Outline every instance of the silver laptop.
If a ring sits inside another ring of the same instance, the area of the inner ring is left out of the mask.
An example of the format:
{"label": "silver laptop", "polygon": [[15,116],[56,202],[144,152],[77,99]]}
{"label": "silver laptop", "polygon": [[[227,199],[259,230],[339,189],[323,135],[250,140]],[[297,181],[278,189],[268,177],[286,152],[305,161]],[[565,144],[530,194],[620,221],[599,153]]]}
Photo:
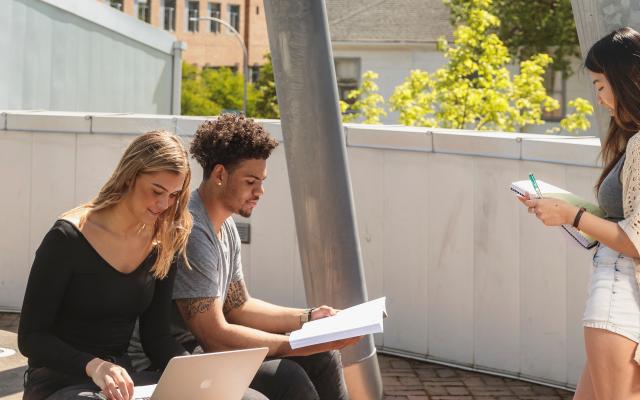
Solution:
{"label": "silver laptop", "polygon": [[247,389],[250,383],[268,352],[268,347],[251,349],[175,357],[170,360],[157,385],[139,386],[135,388],[133,400],[177,400],[181,399],[198,400],[240,400]]}

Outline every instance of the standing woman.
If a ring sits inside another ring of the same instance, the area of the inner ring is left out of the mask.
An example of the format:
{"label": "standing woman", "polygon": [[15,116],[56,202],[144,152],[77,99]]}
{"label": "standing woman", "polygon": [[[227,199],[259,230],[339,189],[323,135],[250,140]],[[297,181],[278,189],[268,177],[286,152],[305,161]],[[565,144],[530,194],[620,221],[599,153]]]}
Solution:
{"label": "standing woman", "polygon": [[630,28],[622,28],[611,33],[595,43],[588,53],[585,64],[590,73],[600,104],[608,109],[611,115],[609,130],[602,147],[604,169],[596,185],[598,201],[607,218],[599,218],[560,200],[519,198],[545,225],[572,224],[600,242],[595,255],[586,309],[583,317],[584,335],[587,359],[574,399],[623,400],[640,399],[640,313],[640,293],[638,283],[640,275],[640,137],[637,133],[640,129],[640,33]]}
{"label": "standing woman", "polygon": [[27,285],[21,316],[18,337],[19,350],[28,358],[29,367],[25,377],[24,400],[100,398],[91,394],[101,390],[109,399],[130,400],[134,383],[154,383],[159,377],[156,373],[132,374],[125,353],[136,319],[140,320],[141,339],[145,352],[158,368],[163,368],[172,356],[184,354],[184,350],[169,334],[169,317],[172,285],[176,270],[170,266],[175,253],[183,255],[192,220],[187,209],[191,174],[186,153],[177,136],[164,132],[151,132],[139,136],[129,145],[112,175],[93,200],[63,214],[48,232],[37,250]]}

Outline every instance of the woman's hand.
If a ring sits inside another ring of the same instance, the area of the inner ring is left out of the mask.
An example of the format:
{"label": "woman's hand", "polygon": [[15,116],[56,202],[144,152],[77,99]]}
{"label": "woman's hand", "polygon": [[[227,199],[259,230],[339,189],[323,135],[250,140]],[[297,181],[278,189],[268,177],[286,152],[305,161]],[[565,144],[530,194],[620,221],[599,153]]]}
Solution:
{"label": "woman's hand", "polygon": [[558,226],[566,224],[572,224],[575,217],[578,211],[578,208],[562,200],[550,198],[536,199],[538,198],[531,198],[529,194],[525,196],[517,196],[520,201],[528,208],[528,212],[534,214],[547,226]]}
{"label": "woman's hand", "polygon": [[125,369],[117,365],[99,358],[93,358],[85,367],[86,373],[110,400],[130,400],[133,395],[134,385],[131,378]]}

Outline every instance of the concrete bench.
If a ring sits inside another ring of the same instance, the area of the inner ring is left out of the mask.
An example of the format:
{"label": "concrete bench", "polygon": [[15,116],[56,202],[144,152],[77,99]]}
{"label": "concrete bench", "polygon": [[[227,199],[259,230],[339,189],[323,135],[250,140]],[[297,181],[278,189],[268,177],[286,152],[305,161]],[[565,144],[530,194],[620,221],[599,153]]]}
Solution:
{"label": "concrete bench", "polygon": [[27,359],[20,354],[17,348],[17,333],[19,318],[19,314],[0,313],[0,349],[5,350],[0,352],[0,400],[18,400],[22,399],[23,389],[23,376],[26,369]]}

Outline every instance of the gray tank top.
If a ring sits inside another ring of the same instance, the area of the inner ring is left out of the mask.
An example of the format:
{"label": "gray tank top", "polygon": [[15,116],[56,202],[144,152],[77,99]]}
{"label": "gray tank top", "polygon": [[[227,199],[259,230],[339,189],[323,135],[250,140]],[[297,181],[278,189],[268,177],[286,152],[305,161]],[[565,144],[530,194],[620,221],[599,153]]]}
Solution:
{"label": "gray tank top", "polygon": [[620,172],[625,160],[625,156],[624,154],[604,179],[599,189],[597,196],[600,208],[604,210],[606,219],[612,221],[617,222],[623,220],[624,216],[622,196],[622,188]]}

